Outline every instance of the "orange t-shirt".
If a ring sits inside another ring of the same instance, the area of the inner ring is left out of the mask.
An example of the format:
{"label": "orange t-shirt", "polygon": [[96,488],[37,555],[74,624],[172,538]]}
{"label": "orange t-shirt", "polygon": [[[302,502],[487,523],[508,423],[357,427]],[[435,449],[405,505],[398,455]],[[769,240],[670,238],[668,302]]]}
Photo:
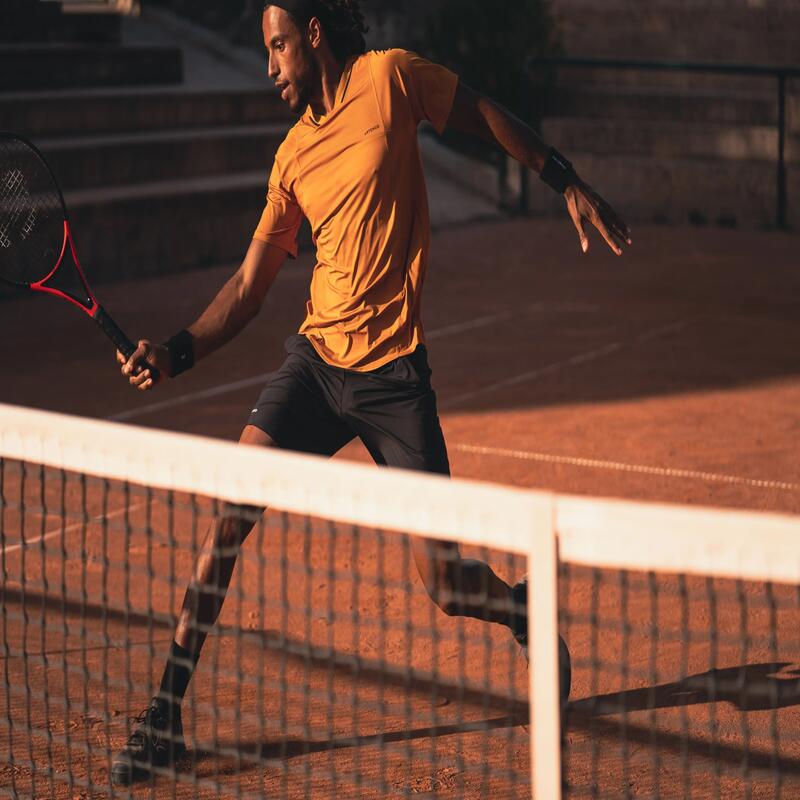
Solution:
{"label": "orange t-shirt", "polygon": [[428,260],[430,228],[426,188],[416,129],[424,118],[442,133],[451,110],[459,78],[453,73],[408,51],[396,49],[370,52],[348,61],[338,87],[334,107],[327,115],[315,117],[310,106],[279,147],[269,181],[267,203],[254,237],[297,255],[296,235],[304,215],[309,219],[317,252],[305,322],[300,328],[324,360],[331,365],[362,371],[371,370],[413,351],[424,339],[420,313],[421,293]]}

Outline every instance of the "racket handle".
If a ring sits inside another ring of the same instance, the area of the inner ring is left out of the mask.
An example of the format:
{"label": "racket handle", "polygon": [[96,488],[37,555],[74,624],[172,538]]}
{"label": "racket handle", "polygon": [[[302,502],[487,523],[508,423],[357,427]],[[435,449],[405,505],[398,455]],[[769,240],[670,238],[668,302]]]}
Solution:
{"label": "racket handle", "polygon": [[[109,338],[117,348],[127,359],[135,352],[136,346],[125,334],[108,314],[103,307],[98,305],[93,317],[95,321],[101,329]],[[140,361],[139,366],[140,370],[146,368],[150,370],[154,383],[161,377],[159,371],[153,366]]]}

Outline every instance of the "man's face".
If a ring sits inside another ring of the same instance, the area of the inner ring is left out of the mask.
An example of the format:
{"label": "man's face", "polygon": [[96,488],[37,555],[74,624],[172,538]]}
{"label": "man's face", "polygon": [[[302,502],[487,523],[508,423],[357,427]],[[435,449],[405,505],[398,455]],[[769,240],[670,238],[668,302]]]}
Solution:
{"label": "man's face", "polygon": [[284,9],[274,6],[268,6],[263,13],[262,28],[268,59],[268,75],[282,91],[281,98],[288,103],[293,113],[302,114],[309,103],[320,82],[319,68],[313,56],[311,46],[307,36],[300,30],[291,17]]}

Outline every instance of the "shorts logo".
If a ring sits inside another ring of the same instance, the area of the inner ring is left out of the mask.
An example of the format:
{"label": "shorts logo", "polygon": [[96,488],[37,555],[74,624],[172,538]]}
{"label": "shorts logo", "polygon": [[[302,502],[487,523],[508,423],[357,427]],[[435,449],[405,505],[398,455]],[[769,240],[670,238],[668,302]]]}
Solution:
{"label": "shorts logo", "polygon": [[366,136],[375,131],[379,130],[380,125],[376,125],[366,131],[364,135]]}

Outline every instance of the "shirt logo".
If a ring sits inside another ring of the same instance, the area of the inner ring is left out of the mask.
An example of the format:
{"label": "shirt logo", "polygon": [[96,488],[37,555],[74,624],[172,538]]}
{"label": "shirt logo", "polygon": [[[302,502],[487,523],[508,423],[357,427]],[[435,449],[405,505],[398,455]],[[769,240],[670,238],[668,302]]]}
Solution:
{"label": "shirt logo", "polygon": [[373,132],[377,130],[379,130],[380,125],[376,125],[366,131],[364,135],[366,136]]}

